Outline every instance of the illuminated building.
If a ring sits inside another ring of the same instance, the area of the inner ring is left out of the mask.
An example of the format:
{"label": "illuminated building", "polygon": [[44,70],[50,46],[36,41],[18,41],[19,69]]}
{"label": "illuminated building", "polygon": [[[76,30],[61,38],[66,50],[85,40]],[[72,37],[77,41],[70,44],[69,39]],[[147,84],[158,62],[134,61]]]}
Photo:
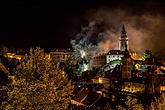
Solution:
{"label": "illuminated building", "polygon": [[8,53],[5,55],[9,58],[14,59],[14,58],[18,60],[21,60],[23,57],[23,55],[18,55],[15,53]]}
{"label": "illuminated building", "polygon": [[104,54],[97,56],[93,58],[92,57],[91,64],[92,68],[98,68],[106,64],[106,55]]}
{"label": "illuminated building", "polygon": [[121,66],[119,65],[115,67],[114,70],[115,71],[110,72],[112,71],[107,71],[103,73],[102,74],[104,75],[96,76],[96,77],[92,79],[93,83],[98,84],[102,84],[103,86],[102,91],[102,95],[105,97],[110,98],[111,96],[110,94],[114,92],[115,90],[116,92],[120,90],[122,85],[121,86],[121,82],[118,80],[121,80],[121,74],[122,74],[121,70]]}
{"label": "illuminated building", "polygon": [[133,93],[143,92],[145,89],[145,84],[143,83],[129,82],[124,82],[124,85],[122,87],[122,91]]}
{"label": "illuminated building", "polygon": [[[120,50],[110,50],[105,56],[101,56],[101,55],[94,58],[93,63],[93,67],[100,67],[100,70],[98,74],[92,79],[92,83],[94,84],[101,85],[101,89],[98,89],[100,90],[95,93],[99,93],[103,96],[102,97],[110,99],[113,101],[117,100],[121,101],[122,97],[125,96],[138,97],[139,103],[144,102],[145,105],[150,105],[150,102],[154,97],[157,101],[157,98],[160,94],[161,92],[165,92],[165,78],[163,77],[163,73],[161,74],[157,74],[156,70],[157,66],[153,57],[148,57],[144,59],[146,60],[141,60],[139,55],[137,53],[128,51],[128,40],[124,26],[123,25],[119,45]],[[160,66],[159,68],[164,70],[164,66]],[[158,75],[162,75],[161,77]],[[104,64],[105,61],[105,66]]]}
{"label": "illuminated building", "polygon": [[121,65],[122,63],[123,58],[124,56],[128,51],[128,37],[127,37],[124,25],[123,25],[120,38],[119,47],[120,50],[111,50],[107,53],[106,58],[106,63],[109,63],[110,65],[110,69],[116,68],[114,67],[117,65]]}
{"label": "illuminated building", "polygon": [[50,56],[53,57],[51,58],[57,62],[61,62],[65,61],[73,55],[73,51],[69,49],[57,49],[54,51],[50,52]]}
{"label": "illuminated building", "polygon": [[112,61],[116,60],[120,60],[121,62],[123,55],[123,53],[119,50],[110,50],[107,54],[106,59],[106,63],[110,63]]}
{"label": "illuminated building", "polygon": [[140,55],[136,52],[130,52],[131,56],[132,59],[135,60],[140,60]]}
{"label": "illuminated building", "polygon": [[159,76],[160,82],[160,92],[165,92],[165,75],[160,74]]}
{"label": "illuminated building", "polygon": [[144,63],[140,65],[140,72],[145,73],[149,72],[150,70],[151,72],[152,67],[153,69],[155,65],[151,64],[144,64]]}
{"label": "illuminated building", "polygon": [[125,53],[125,54],[122,60],[122,77],[123,79],[127,79],[132,77],[132,70],[131,72],[132,68],[132,60],[130,55],[128,54],[130,53]]}

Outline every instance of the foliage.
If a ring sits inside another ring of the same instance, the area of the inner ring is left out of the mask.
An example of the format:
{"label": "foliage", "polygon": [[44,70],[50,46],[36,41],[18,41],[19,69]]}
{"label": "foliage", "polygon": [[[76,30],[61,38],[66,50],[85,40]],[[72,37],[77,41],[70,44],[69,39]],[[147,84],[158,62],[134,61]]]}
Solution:
{"label": "foliage", "polygon": [[160,97],[160,98],[156,100],[156,101],[151,103],[151,107],[154,109],[161,110],[165,110],[165,93],[163,92]]}
{"label": "foliage", "polygon": [[152,52],[150,50],[146,50],[143,54],[141,59],[144,61],[147,59],[154,57],[153,56]]}
{"label": "foliage", "polygon": [[8,89],[8,100],[3,102],[1,107],[6,110],[14,109],[21,110],[25,109],[30,110],[36,110],[40,109],[45,110],[52,110],[50,109],[57,110],[63,110],[67,108],[70,100],[69,96],[72,91],[72,87],[65,74],[64,71],[60,70],[58,66],[54,65],[54,64],[51,60],[50,56],[44,52],[45,51],[39,48],[34,49],[36,50],[31,49],[28,55],[25,55],[25,59],[21,63],[21,64],[17,66],[14,72],[15,78],[15,83],[12,83]]}
{"label": "foliage", "polygon": [[144,109],[142,104],[138,104],[137,101],[137,99],[135,98],[130,97],[132,96],[127,96],[126,100],[127,99],[128,100],[124,103],[127,105],[127,108],[125,108],[121,106],[118,107],[118,110],[144,110]]}

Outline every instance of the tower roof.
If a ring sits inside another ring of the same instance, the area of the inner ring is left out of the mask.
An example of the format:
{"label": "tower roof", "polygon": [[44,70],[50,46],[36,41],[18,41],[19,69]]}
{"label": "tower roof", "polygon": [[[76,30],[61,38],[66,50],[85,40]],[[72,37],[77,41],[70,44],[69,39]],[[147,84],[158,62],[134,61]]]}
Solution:
{"label": "tower roof", "polygon": [[127,37],[126,33],[127,33],[125,29],[125,26],[123,24],[121,34],[121,38],[126,37]]}
{"label": "tower roof", "polygon": [[128,38],[126,33],[127,33],[125,29],[125,28],[124,24],[122,27],[120,39],[120,49],[121,51],[125,51],[128,50]]}

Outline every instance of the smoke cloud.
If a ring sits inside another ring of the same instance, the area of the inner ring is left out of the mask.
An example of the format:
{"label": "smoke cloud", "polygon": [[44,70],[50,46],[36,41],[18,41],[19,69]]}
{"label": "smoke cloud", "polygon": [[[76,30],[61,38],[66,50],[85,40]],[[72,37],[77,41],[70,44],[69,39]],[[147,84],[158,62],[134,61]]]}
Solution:
{"label": "smoke cloud", "polygon": [[85,19],[89,22],[93,22],[96,24],[101,24],[101,25],[104,30],[101,34],[101,38],[97,45],[101,52],[107,52],[111,49],[118,49],[119,47],[119,38],[121,33],[121,29],[122,25],[126,25],[125,26],[129,40],[129,49],[134,51],[141,52],[145,51],[147,49],[153,51],[154,53],[165,54],[164,47],[165,49],[165,36],[164,38],[165,32],[165,25],[164,16],[157,14],[150,14],[146,12],[140,14],[132,13],[132,12],[128,10],[117,9],[99,8],[101,9],[93,10],[88,11],[86,15],[85,14]]}

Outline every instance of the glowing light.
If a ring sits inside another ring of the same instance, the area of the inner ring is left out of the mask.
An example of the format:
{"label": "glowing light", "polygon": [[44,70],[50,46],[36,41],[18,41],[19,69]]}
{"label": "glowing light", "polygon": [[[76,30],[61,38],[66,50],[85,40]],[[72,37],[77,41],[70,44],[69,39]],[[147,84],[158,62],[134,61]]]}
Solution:
{"label": "glowing light", "polygon": [[88,69],[88,64],[83,64],[83,71],[87,71]]}
{"label": "glowing light", "polygon": [[145,84],[132,83],[127,83],[127,81],[123,87],[122,91],[125,91],[129,92],[134,93],[142,91],[144,91],[145,86],[143,85]]}
{"label": "glowing light", "polygon": [[160,70],[165,70],[165,67],[163,66],[161,66],[154,71],[158,74],[165,74]]}
{"label": "glowing light", "polygon": [[106,57],[107,63],[108,63],[115,60],[122,60],[123,55],[107,55],[107,59]]}
{"label": "glowing light", "polygon": [[131,58],[134,60],[140,60],[140,57],[138,53],[134,52],[132,53],[131,54]]}
{"label": "glowing light", "polygon": [[140,70],[140,64],[136,63],[138,64],[135,64],[135,69]]}
{"label": "glowing light", "polygon": [[16,59],[21,60],[21,57],[15,57]]}
{"label": "glowing light", "polygon": [[10,55],[7,57],[12,58],[14,57]]}
{"label": "glowing light", "polygon": [[96,91],[97,93],[102,94],[102,91]]}
{"label": "glowing light", "polygon": [[160,89],[160,91],[165,91],[165,86],[161,86]]}
{"label": "glowing light", "polygon": [[164,66],[160,66],[161,69],[165,70],[165,67]]}
{"label": "glowing light", "polygon": [[81,103],[74,100],[71,100],[71,104],[73,104],[82,106],[85,105]]}
{"label": "glowing light", "polygon": [[80,50],[81,58],[83,58],[87,55],[86,54],[84,50]]}
{"label": "glowing light", "polygon": [[17,55],[14,53],[7,53],[7,57],[13,59],[14,58],[18,60],[21,60],[22,58],[22,56],[21,55]]}
{"label": "glowing light", "polygon": [[103,83],[102,78],[99,77],[99,81],[98,79],[99,83]]}

